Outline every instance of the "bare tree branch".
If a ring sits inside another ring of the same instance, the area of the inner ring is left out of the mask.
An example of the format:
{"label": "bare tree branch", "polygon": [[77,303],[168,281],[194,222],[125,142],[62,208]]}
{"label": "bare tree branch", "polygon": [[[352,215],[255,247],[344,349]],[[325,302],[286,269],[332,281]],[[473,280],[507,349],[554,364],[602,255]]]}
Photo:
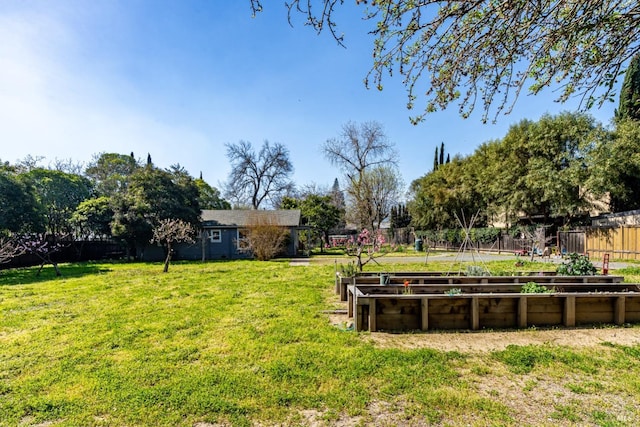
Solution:
{"label": "bare tree branch", "polygon": [[257,209],[267,200],[274,201],[280,196],[292,190],[294,186],[289,178],[293,170],[293,166],[289,159],[289,151],[285,146],[279,143],[271,144],[266,140],[257,155],[250,142],[241,141],[237,144],[226,144],[227,150],[227,156],[232,166],[230,174],[225,186],[225,197],[241,204],[249,204],[253,209]]}

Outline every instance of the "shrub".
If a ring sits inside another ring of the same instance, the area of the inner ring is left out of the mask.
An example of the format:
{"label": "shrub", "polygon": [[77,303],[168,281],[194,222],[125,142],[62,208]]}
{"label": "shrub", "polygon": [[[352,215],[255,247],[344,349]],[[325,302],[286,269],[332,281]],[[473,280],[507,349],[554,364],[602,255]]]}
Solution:
{"label": "shrub", "polygon": [[340,265],[340,274],[344,277],[352,277],[356,274],[357,270],[355,262],[352,261],[345,265],[343,264]]}
{"label": "shrub", "polygon": [[550,289],[549,289],[545,286],[531,281],[523,285],[521,289],[521,293],[550,293],[554,291]]}
{"label": "shrub", "polygon": [[558,275],[594,275],[597,271],[596,267],[592,264],[586,255],[581,255],[576,253],[572,253],[568,255],[569,259],[568,262],[563,263],[559,265],[556,271]]}
{"label": "shrub", "polygon": [[276,224],[274,220],[266,217],[255,216],[255,218],[251,218],[247,227],[240,231],[245,238],[240,239],[238,243],[240,249],[253,254],[259,260],[263,261],[272,259],[282,251],[289,235],[288,231],[284,228]]}
{"label": "shrub", "polygon": [[469,276],[487,276],[491,274],[484,268],[484,267],[476,265],[470,265],[466,267],[466,275]]}

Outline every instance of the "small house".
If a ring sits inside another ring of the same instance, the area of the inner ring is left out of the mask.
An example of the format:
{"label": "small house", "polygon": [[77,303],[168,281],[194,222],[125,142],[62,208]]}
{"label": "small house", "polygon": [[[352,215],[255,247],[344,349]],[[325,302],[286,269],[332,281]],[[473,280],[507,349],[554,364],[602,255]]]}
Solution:
{"label": "small house", "polygon": [[203,236],[200,255],[205,259],[231,259],[248,258],[252,255],[242,249],[240,243],[244,237],[243,234],[245,229],[258,224],[266,224],[278,226],[288,230],[283,256],[294,257],[299,255],[301,244],[299,232],[307,228],[301,225],[301,210],[203,210],[201,215]]}

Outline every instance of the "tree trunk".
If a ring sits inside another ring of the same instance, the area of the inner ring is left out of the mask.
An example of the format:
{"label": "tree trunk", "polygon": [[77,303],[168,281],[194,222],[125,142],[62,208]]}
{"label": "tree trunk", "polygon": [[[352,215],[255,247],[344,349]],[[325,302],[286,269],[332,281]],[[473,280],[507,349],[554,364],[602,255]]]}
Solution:
{"label": "tree trunk", "polygon": [[168,271],[171,258],[171,246],[169,243],[167,246],[167,253],[164,264],[163,271],[165,273],[169,272]]}

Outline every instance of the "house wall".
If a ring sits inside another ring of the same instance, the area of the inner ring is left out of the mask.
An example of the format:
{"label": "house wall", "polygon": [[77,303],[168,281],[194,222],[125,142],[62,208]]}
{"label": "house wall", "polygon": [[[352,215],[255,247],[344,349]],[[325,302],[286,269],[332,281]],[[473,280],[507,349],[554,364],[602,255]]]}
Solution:
{"label": "house wall", "polygon": [[243,259],[251,257],[248,254],[238,253],[236,246],[237,232],[237,228],[211,228],[211,229],[220,231],[220,241],[212,241],[205,235],[204,246],[202,240],[198,239],[197,243],[193,245],[179,245],[176,251],[177,255],[176,259],[195,260],[201,260],[204,250],[204,259],[209,260],[234,259]]}
{"label": "house wall", "polygon": [[[173,259],[178,260],[201,260],[204,249],[204,259],[209,260],[234,259],[247,259],[252,257],[250,254],[238,252],[236,244],[238,237],[238,228],[218,228],[212,227],[211,230],[220,230],[220,242],[212,241],[206,236],[203,244],[202,239],[198,239],[194,245],[182,244],[176,245],[175,251]],[[288,244],[285,250],[287,256],[291,257],[296,255],[299,241],[298,233],[295,229],[291,229],[291,236],[288,240]],[[147,257],[148,251],[148,247],[145,253],[145,259],[151,261],[158,261],[165,258],[160,247],[161,256],[157,259],[157,254],[153,251],[154,258]]]}

